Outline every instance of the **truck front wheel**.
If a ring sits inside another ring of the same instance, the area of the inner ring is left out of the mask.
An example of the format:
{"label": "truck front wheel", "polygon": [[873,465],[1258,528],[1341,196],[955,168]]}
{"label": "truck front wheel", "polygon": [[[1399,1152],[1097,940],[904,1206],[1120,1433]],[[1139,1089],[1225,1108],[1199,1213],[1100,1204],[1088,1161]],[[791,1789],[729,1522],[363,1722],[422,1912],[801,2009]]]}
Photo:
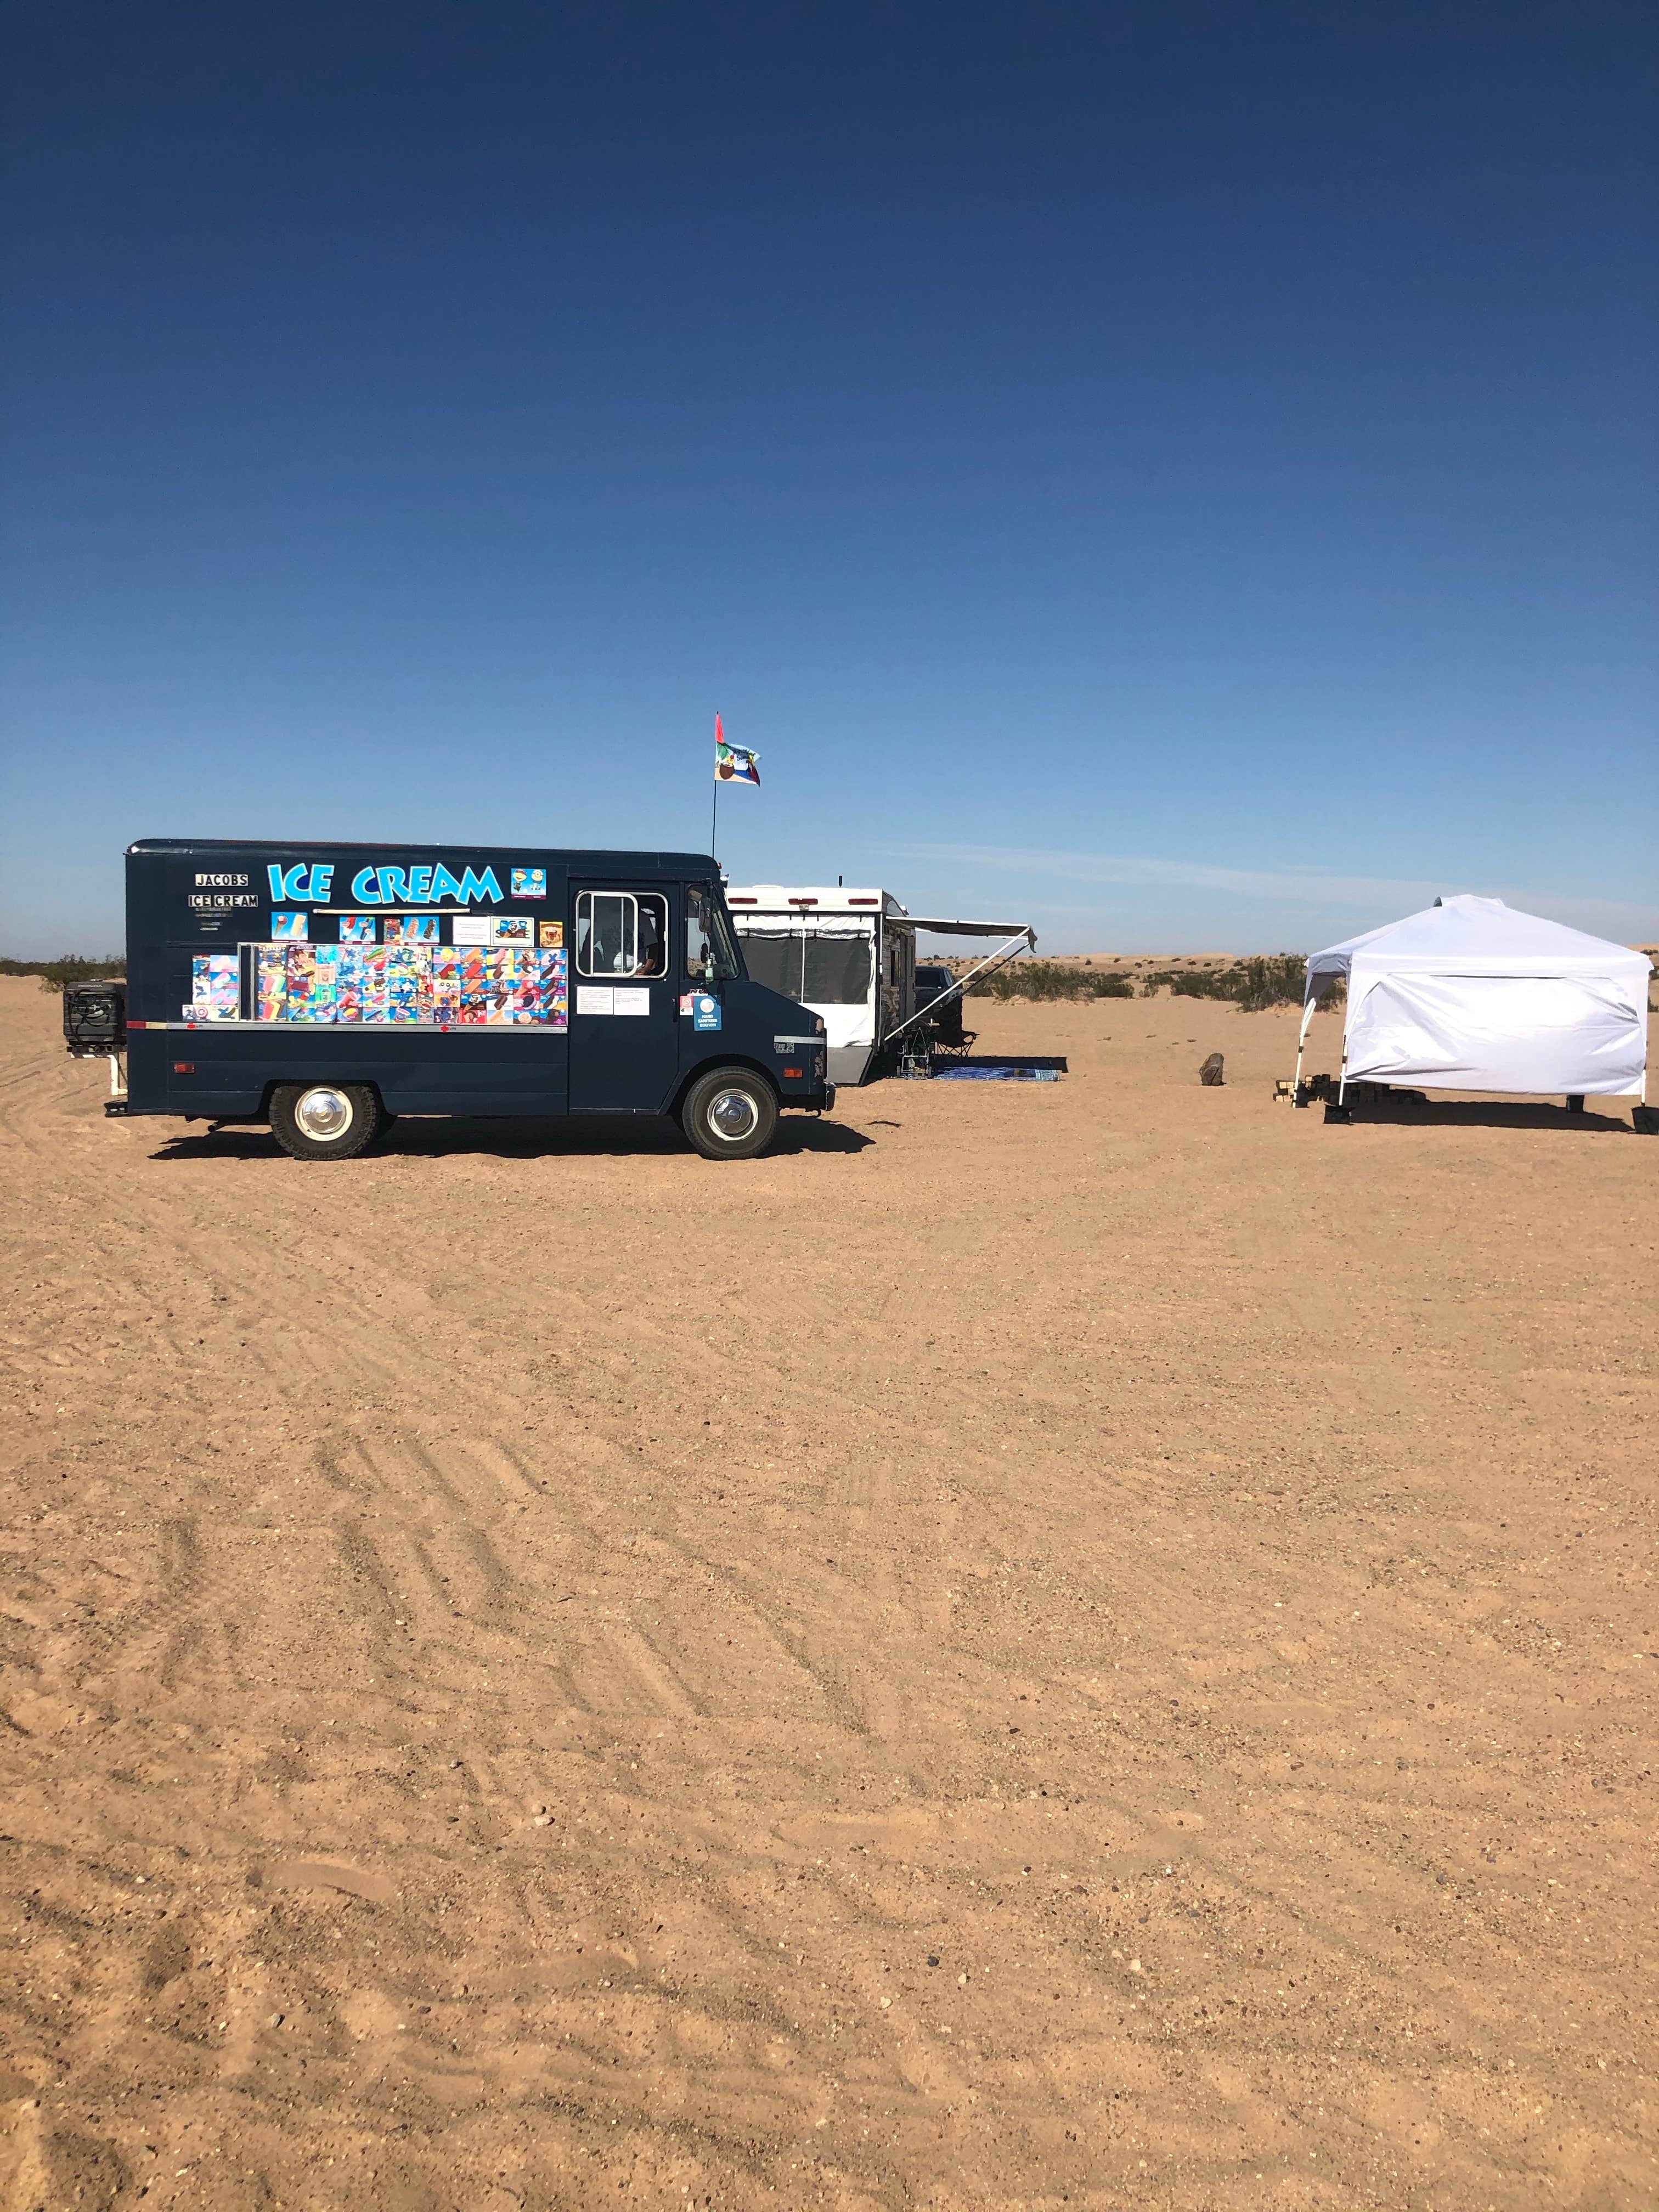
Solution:
{"label": "truck front wheel", "polygon": [[350,1158],[361,1153],[374,1138],[383,1119],[377,1096],[371,1087],[352,1085],[316,1084],[282,1086],[272,1095],[270,1125],[279,1146],[295,1159]]}
{"label": "truck front wheel", "polygon": [[687,1095],[681,1116],[685,1134],[694,1147],[708,1159],[750,1158],[765,1150],[775,1132],[779,1111],[775,1092],[763,1078],[740,1066],[716,1070],[698,1079]]}

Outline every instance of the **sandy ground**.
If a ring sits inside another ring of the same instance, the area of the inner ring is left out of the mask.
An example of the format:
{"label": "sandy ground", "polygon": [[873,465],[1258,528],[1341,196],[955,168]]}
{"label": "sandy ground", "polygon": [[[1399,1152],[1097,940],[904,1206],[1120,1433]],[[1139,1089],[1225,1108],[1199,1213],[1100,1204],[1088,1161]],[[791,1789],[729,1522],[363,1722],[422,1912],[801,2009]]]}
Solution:
{"label": "sandy ground", "polygon": [[[991,1044],[1073,1056],[1060,1085],[889,1084],[851,1095],[759,1164],[708,1165],[667,1138],[549,1125],[413,1123],[359,1164],[292,1164],[263,1135],[102,1119],[103,1070],[63,1057],[54,1002],[19,981],[0,994],[6,1311],[0,2201],[11,2207],[723,2207],[1620,2208],[1658,2202],[1654,1857],[1656,1143],[1609,1115],[1467,1109],[1343,1129],[1269,1101],[1294,1022],[1188,1000],[980,1009]],[[1195,1082],[1212,1047],[1227,1054],[1227,1088]]]}

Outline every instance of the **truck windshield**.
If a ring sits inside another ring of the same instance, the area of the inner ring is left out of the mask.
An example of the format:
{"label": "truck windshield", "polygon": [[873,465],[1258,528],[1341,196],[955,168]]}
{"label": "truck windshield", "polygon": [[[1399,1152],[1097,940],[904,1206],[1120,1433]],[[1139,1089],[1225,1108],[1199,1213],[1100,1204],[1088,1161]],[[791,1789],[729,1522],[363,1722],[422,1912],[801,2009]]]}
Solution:
{"label": "truck windshield", "polygon": [[740,971],[723,904],[706,884],[692,884],[686,887],[686,973],[691,978],[711,981],[737,978]]}

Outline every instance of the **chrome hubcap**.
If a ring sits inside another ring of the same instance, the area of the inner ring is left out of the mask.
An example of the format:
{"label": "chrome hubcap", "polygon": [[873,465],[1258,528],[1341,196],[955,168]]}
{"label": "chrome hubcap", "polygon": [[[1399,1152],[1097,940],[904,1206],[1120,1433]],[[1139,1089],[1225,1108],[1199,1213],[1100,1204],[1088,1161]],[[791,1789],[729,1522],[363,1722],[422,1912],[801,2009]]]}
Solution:
{"label": "chrome hubcap", "polygon": [[758,1115],[755,1102],[746,1092],[735,1089],[720,1091],[710,1103],[708,1119],[716,1133],[728,1141],[739,1141],[751,1134],[757,1125]]}
{"label": "chrome hubcap", "polygon": [[327,1141],[341,1136],[349,1127],[352,1118],[351,1102],[343,1091],[331,1087],[315,1087],[306,1091],[297,1103],[295,1111],[295,1124],[306,1136],[316,1141]]}

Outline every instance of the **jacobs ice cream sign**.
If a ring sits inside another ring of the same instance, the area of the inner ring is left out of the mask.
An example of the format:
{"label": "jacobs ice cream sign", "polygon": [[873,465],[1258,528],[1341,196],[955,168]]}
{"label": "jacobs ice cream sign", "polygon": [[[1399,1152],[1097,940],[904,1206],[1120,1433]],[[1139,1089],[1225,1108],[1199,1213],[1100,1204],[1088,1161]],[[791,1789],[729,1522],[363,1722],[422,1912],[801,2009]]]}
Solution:
{"label": "jacobs ice cream sign", "polygon": [[[400,867],[386,865],[366,866],[350,882],[350,898],[356,907],[434,905],[448,901],[467,905],[477,901],[501,902],[502,894],[493,866],[480,871],[467,866],[459,876],[444,863]],[[270,864],[268,870],[271,899],[278,905],[325,904],[332,895],[334,864]],[[515,893],[534,896],[515,884]],[[541,871],[514,871],[518,874],[541,874]]]}

